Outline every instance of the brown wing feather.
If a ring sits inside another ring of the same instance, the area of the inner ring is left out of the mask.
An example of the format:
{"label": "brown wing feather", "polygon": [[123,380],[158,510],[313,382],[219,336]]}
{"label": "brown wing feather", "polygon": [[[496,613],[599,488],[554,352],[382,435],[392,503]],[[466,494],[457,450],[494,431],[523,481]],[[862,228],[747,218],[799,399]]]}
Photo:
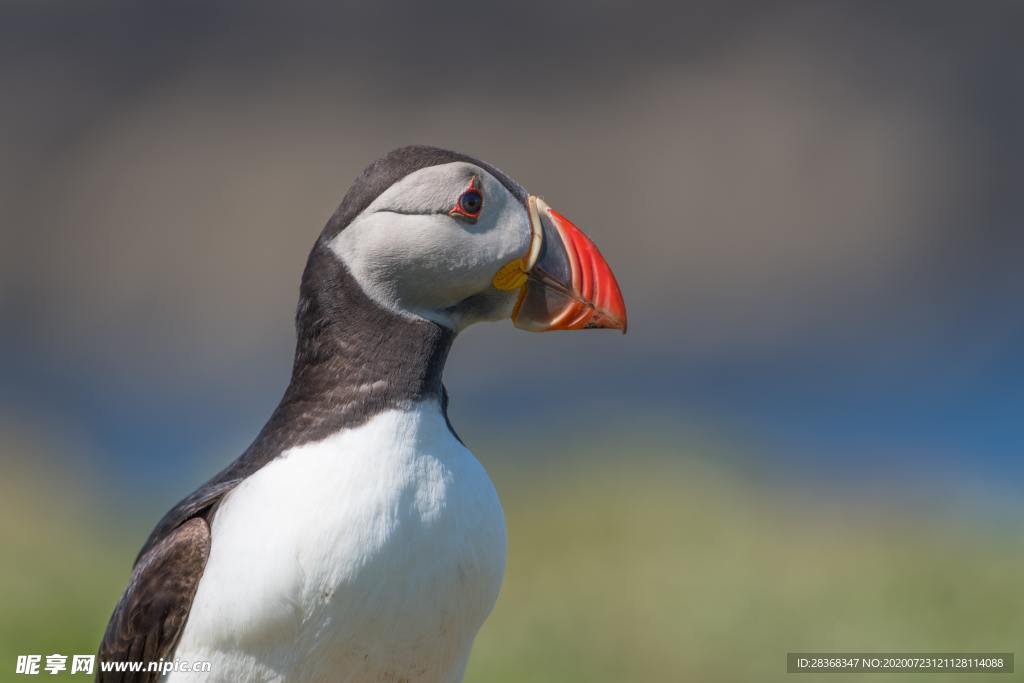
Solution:
{"label": "brown wing feather", "polygon": [[[114,611],[100,646],[98,658],[100,662],[131,661],[154,661],[169,657],[181,635],[210,550],[210,529],[205,519],[197,517],[185,522],[148,549],[135,565],[128,587]],[[160,677],[160,672],[102,672],[98,666],[97,683],[152,683]]]}

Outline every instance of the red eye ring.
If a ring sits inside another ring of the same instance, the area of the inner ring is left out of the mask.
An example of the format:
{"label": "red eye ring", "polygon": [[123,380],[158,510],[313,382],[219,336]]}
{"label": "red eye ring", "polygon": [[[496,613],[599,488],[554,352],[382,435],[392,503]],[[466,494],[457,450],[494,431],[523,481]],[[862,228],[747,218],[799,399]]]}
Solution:
{"label": "red eye ring", "polygon": [[478,178],[473,175],[468,186],[459,197],[454,208],[449,211],[449,216],[460,218],[474,223],[479,217],[483,207],[483,196],[482,187]]}

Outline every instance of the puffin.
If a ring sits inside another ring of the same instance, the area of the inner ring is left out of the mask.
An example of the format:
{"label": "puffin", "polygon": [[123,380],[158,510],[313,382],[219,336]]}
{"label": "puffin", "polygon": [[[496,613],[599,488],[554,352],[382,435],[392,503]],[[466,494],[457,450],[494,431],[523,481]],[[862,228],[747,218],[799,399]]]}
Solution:
{"label": "puffin", "polygon": [[297,340],[290,382],[269,420],[243,454],[172,508],[154,527],[138,554],[125,591],[113,611],[98,650],[96,681],[131,683],[202,681],[274,683],[456,683],[462,680],[474,638],[499,595],[506,559],[506,530],[501,503],[487,472],[456,434],[447,415],[448,396],[441,377],[455,335],[474,323],[510,319],[516,328],[534,332],[599,328],[627,331],[626,305],[611,269],[592,241],[574,224],[497,168],[464,154],[428,146],[408,146],[393,151],[369,165],[354,182],[316,240],[303,271],[295,323]]}

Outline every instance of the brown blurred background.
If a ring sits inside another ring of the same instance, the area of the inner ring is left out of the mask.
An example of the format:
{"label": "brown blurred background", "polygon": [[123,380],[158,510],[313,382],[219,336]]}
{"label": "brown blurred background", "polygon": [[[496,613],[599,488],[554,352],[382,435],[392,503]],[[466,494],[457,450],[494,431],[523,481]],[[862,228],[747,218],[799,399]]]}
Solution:
{"label": "brown blurred background", "polygon": [[[6,2],[0,10],[0,206],[0,443],[7,479],[5,585],[4,654],[93,647],[144,535],[163,510],[239,453],[266,419],[288,378],[298,278],[311,243],[361,167],[396,146],[421,142],[465,151],[500,167],[590,232],[614,267],[630,308],[630,334],[530,336],[499,324],[471,330],[458,340],[447,372],[453,422],[492,471],[509,509],[513,559],[504,597],[484,632],[467,680],[731,680],[780,676],[787,649],[1001,649],[1020,642],[1022,476],[1024,216],[1024,7],[1015,2],[365,3],[81,3]],[[758,653],[723,666],[722,654],[739,641]],[[952,562],[939,540],[946,535],[970,550]],[[833,548],[840,538],[854,539],[864,553]]]}

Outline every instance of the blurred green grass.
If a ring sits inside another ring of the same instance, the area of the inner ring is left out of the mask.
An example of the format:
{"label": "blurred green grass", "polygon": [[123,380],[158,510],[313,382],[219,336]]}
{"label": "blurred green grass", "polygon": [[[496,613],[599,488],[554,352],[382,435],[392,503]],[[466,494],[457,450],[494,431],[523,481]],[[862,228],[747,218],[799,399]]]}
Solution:
{"label": "blurred green grass", "polygon": [[[631,440],[619,438],[602,446],[579,443],[568,456],[492,459],[490,468],[505,505],[511,538],[507,578],[497,606],[478,639],[465,680],[470,682],[774,681],[793,677],[784,673],[786,651],[971,651],[1016,650],[1024,635],[1024,555],[1020,543],[1022,523],[996,524],[964,508],[911,506],[810,493],[751,477],[733,460],[651,444],[632,452],[624,450]],[[131,519],[132,530],[114,525],[107,507],[57,470],[15,464],[0,488],[0,526],[4,550],[0,574],[6,592],[0,646],[11,677],[16,654],[92,653],[150,520]],[[799,676],[798,680],[921,680],[924,675],[859,675]],[[971,682],[1021,680],[1016,675],[969,675]],[[962,680],[963,676],[927,676],[928,680]]]}
{"label": "blurred green grass", "polygon": [[[615,459],[574,458],[542,469],[542,479],[526,475],[501,489],[510,531],[510,560],[503,594],[477,642],[467,681],[784,681],[786,651],[1014,651],[1024,637],[1024,555],[1019,544],[1021,524],[1005,530],[956,510],[923,510],[838,499],[747,480],[732,466],[701,458],[653,457],[623,450]],[[840,675],[797,678],[801,680],[921,680],[922,675]],[[970,675],[970,681],[1011,680],[1020,675]],[[928,676],[957,681],[963,676]]]}

